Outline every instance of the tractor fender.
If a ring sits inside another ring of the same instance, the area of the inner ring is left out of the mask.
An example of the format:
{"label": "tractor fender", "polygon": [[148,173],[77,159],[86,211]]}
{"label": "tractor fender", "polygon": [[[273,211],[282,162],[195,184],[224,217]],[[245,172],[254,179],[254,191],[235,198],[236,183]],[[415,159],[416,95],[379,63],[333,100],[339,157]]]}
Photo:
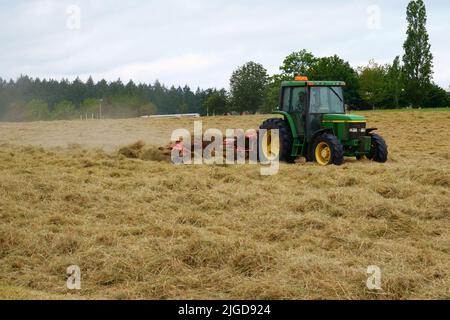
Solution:
{"label": "tractor fender", "polygon": [[292,136],[294,138],[298,137],[298,134],[296,126],[294,121],[292,117],[289,113],[282,111],[275,111],[277,112],[273,112],[273,114],[281,115],[284,117],[285,121],[287,121],[291,130]]}
{"label": "tractor fender", "polygon": [[370,134],[371,132],[376,131],[379,129],[377,128],[370,128],[366,129],[366,134]]}
{"label": "tractor fender", "polygon": [[322,129],[314,133],[311,138],[311,142],[313,142],[316,138],[325,133],[330,133],[334,135],[334,133],[332,129],[330,128],[325,128],[327,129]]}

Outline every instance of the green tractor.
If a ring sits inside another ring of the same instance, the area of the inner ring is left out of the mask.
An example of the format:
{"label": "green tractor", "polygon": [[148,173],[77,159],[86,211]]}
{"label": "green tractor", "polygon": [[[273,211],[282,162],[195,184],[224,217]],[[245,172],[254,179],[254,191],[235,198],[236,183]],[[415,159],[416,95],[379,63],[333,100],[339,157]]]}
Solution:
{"label": "green tractor", "polygon": [[[384,139],[373,132],[378,129],[366,127],[367,119],[362,116],[347,114],[344,99],[343,89],[346,83],[338,81],[309,81],[307,77],[299,76],[293,81],[283,81],[280,96],[280,106],[274,114],[282,115],[284,119],[276,118],[265,121],[260,128],[267,130],[264,135],[261,144],[263,156],[268,159],[278,156],[280,161],[291,163],[298,157],[304,157],[309,161],[315,161],[321,165],[342,165],[345,157],[355,157],[359,159],[367,158],[384,164],[388,158],[388,148]],[[278,130],[279,137],[273,137],[275,131],[270,130]]]}

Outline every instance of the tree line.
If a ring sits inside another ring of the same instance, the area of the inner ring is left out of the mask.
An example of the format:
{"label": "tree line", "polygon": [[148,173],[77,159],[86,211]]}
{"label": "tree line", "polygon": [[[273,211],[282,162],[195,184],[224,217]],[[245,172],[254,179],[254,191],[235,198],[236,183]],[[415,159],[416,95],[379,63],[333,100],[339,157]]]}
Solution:
{"label": "tree line", "polygon": [[379,109],[392,109],[408,107],[432,108],[437,107],[450,107],[450,97],[446,91],[433,82],[433,57],[426,27],[427,20],[426,9],[423,0],[412,0],[407,7],[407,37],[403,45],[404,55],[395,57],[391,63],[383,65],[379,64],[372,60],[365,66],[354,68],[347,61],[336,55],[325,57],[318,57],[304,49],[291,54],[285,58],[278,74],[269,76],[266,69],[261,64],[250,62],[241,67],[233,73],[230,83],[230,91],[228,95],[223,91],[217,92],[206,100],[209,110],[232,110],[256,112],[256,111],[269,112],[274,110],[278,104],[280,83],[285,80],[291,80],[297,75],[306,75],[311,80],[332,80],[345,81],[347,85],[345,92],[346,101],[350,108],[356,110]]}
{"label": "tree line", "polygon": [[8,121],[55,120],[80,119],[80,117],[97,118],[123,118],[157,114],[165,114],[195,112],[201,112],[201,103],[210,91],[198,89],[194,92],[188,86],[182,87],[167,87],[157,81],[153,84],[135,84],[132,80],[125,84],[119,79],[113,82],[108,82],[104,80],[95,83],[91,77],[85,82],[78,79],[71,82],[65,79],[61,80],[34,79],[27,76],[22,76],[15,81],[6,81],[0,78],[0,119]]}
{"label": "tree line", "polygon": [[65,79],[58,81],[21,76],[16,81],[0,79],[0,120],[8,121],[63,120],[86,118],[120,118],[144,116],[156,114],[199,113],[206,115],[218,115],[230,113],[259,112],[264,113],[273,111],[278,106],[280,83],[285,80],[291,80],[297,75],[306,75],[311,80],[337,80],[346,82],[345,99],[350,108],[358,110],[411,107],[450,107],[450,98],[447,92],[433,82],[433,58],[426,28],[427,19],[425,6],[422,0],[414,0],[409,3],[407,10],[407,18],[408,26],[403,57],[395,57],[390,64],[381,65],[372,60],[366,66],[354,68],[340,56],[318,57],[306,50],[300,50],[287,56],[282,63],[279,73],[270,76],[263,65],[253,62],[249,62],[238,68],[232,73],[229,90],[212,88],[191,90],[189,86],[179,87],[168,87],[157,81],[151,84],[129,82],[125,84],[120,80],[109,82],[102,80],[95,83],[91,76],[85,83],[78,78],[73,81]]}

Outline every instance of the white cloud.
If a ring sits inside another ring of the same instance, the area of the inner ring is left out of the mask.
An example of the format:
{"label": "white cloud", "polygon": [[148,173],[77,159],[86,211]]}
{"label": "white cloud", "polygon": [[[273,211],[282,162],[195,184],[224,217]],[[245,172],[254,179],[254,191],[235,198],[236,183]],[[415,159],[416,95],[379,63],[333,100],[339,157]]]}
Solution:
{"label": "white cloud", "polygon": [[[14,78],[22,74],[44,77],[86,77],[91,74],[96,78],[104,77],[108,80],[132,78],[136,81],[152,82],[157,79],[168,84],[210,87],[227,86],[230,75],[236,67],[250,60],[260,62],[271,72],[276,72],[284,57],[290,53],[304,48],[318,55],[338,54],[355,66],[366,63],[372,58],[381,63],[391,62],[396,55],[401,55],[403,42],[405,38],[405,9],[408,1],[370,0],[325,1],[315,2],[303,0],[258,1],[254,0],[198,0],[184,1],[180,0],[150,1],[130,0],[126,2],[115,0],[21,0],[0,3],[0,39],[2,46],[0,53],[0,76]],[[450,2],[443,0],[427,1],[430,37],[435,58],[435,80],[443,86],[450,84],[448,51],[448,35],[450,28],[448,17]],[[67,28],[67,7],[74,4],[81,8],[81,29],[73,31]],[[367,7],[376,4],[380,9],[380,27],[373,30],[367,28]]]}
{"label": "white cloud", "polygon": [[219,58],[213,55],[193,54],[187,54],[185,55],[162,59],[146,63],[136,63],[124,65],[113,69],[103,73],[93,73],[85,74],[84,79],[91,75],[96,79],[106,78],[109,79],[114,79],[121,78],[122,81],[127,81],[132,80],[136,82],[148,82],[148,79],[158,79],[163,82],[168,83],[185,83],[189,82],[186,77],[193,73],[207,73],[210,68],[212,68],[220,62]]}

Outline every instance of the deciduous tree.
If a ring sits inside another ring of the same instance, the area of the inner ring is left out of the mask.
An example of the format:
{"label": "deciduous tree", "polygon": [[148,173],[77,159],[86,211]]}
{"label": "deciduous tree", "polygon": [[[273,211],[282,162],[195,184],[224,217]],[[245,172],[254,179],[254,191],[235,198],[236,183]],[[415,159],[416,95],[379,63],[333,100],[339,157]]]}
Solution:
{"label": "deciduous tree", "polygon": [[249,112],[255,112],[260,109],[264,102],[268,77],[267,70],[260,64],[253,62],[248,62],[233,72],[230,82],[230,91],[233,108],[237,111],[242,112],[248,111]]}

